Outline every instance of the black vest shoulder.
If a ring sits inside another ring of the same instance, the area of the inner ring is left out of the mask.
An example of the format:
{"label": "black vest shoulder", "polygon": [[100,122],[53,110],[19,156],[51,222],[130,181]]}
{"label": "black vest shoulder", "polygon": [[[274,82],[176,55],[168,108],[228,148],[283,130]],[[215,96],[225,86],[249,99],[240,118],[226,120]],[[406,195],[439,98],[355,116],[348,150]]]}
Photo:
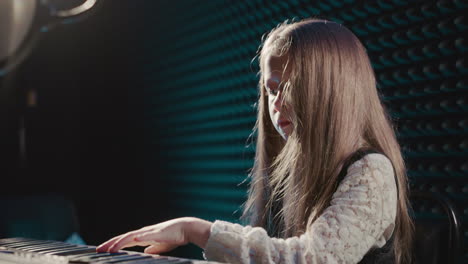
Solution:
{"label": "black vest shoulder", "polygon": [[[392,235],[385,245],[381,248],[375,248],[370,250],[363,258],[358,264],[395,264],[395,257],[393,249],[394,233]],[[338,181],[338,185],[344,178],[346,176],[348,167],[357,161],[361,159],[366,155],[373,153],[380,153],[373,149],[362,149],[354,153],[345,163],[339,175]]]}
{"label": "black vest shoulder", "polygon": [[[371,249],[363,258],[358,264],[395,264],[395,258],[393,248],[394,235],[392,235],[385,245],[381,248]],[[281,218],[276,217],[282,206],[282,200],[275,200],[271,209],[270,210],[266,228],[270,236],[275,237],[281,237],[279,230],[282,230],[284,224]],[[348,167],[365,156],[372,153],[381,153],[373,149],[362,149],[357,151],[351,156],[346,160],[338,176],[336,189],[345,176],[346,176]]]}

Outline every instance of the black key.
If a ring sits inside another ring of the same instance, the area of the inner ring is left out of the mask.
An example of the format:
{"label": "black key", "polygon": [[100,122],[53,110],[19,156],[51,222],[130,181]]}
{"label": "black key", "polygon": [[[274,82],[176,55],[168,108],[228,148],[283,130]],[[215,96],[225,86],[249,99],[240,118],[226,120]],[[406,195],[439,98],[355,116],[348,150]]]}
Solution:
{"label": "black key", "polygon": [[19,248],[38,247],[50,246],[51,245],[58,244],[57,242],[47,241],[39,241],[37,242],[29,242],[31,243],[26,242],[14,244],[15,245],[11,245],[8,247]]}
{"label": "black key", "polygon": [[69,260],[71,261],[75,261],[84,263],[88,263],[92,261],[98,261],[104,259],[110,259],[110,258],[124,255],[128,255],[128,253],[123,252],[111,253],[107,252],[99,253],[94,252],[96,253],[88,255],[87,256],[77,257],[70,257]]}
{"label": "black key", "polygon": [[191,261],[183,260],[174,259],[162,258],[156,258],[158,259],[154,259],[150,262],[147,263],[156,264],[187,264],[192,263]]}
{"label": "black key", "polygon": [[132,264],[173,264],[173,262],[168,262],[167,259],[159,259],[152,258],[148,259],[132,260],[125,261],[123,262],[119,262],[119,264],[127,264],[125,263]]}
{"label": "black key", "polygon": [[96,249],[83,246],[84,247],[78,246],[78,247],[70,249],[60,249],[51,251],[41,252],[42,254],[51,255],[66,256],[79,254],[95,252],[95,250]]}
{"label": "black key", "polygon": [[155,262],[158,263],[164,263],[170,260],[169,257],[163,256],[153,256],[154,259],[160,262]]}
{"label": "black key", "polygon": [[187,264],[192,263],[191,261],[182,259],[174,259],[173,258],[165,260],[165,262],[155,262],[158,264],[167,264],[165,263],[170,264]]}
{"label": "black key", "polygon": [[127,255],[125,256],[118,256],[114,258],[112,258],[108,260],[100,260],[96,262],[90,262],[93,263],[98,263],[102,264],[107,263],[118,263],[126,261],[144,259],[150,259],[153,257],[141,255]]}
{"label": "black key", "polygon": [[151,262],[155,259],[141,259],[139,260],[132,260],[121,262],[118,263],[123,264],[130,263],[133,264],[154,264],[154,262]]}
{"label": "black key", "polygon": [[38,253],[46,251],[61,249],[70,249],[78,247],[75,245],[58,245],[60,246],[56,246],[48,248],[44,247],[45,248],[39,248],[28,250],[28,252],[36,252]]}
{"label": "black key", "polygon": [[128,253],[124,252],[117,252],[113,253],[109,252],[102,252],[98,253],[94,256],[87,257],[92,260],[100,259],[103,259],[115,257],[120,256],[125,256],[129,255]]}
{"label": "black key", "polygon": [[13,248],[19,249],[25,251],[33,250],[38,249],[53,249],[57,247],[63,246],[65,244],[61,243],[48,243],[48,244],[30,245],[17,246]]}
{"label": "black key", "polygon": [[100,254],[104,254],[102,253],[97,253],[94,249],[92,252],[79,254],[67,257],[69,258],[67,259],[73,260],[78,259],[82,257],[86,257],[93,256]]}
{"label": "black key", "polygon": [[138,255],[132,254],[127,254],[129,253],[117,256],[113,255],[113,256],[102,257],[102,258],[100,257],[92,259],[92,263],[97,262],[102,263],[100,262],[114,261],[126,259],[133,259],[135,255],[136,256]]}

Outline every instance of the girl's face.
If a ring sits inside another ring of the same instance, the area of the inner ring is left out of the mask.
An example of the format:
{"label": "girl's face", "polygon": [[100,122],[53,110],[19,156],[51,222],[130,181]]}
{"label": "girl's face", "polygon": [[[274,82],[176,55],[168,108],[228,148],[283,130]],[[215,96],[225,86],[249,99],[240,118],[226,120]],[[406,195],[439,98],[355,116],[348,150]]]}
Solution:
{"label": "girl's face", "polygon": [[265,61],[263,76],[264,76],[264,83],[268,100],[269,115],[274,126],[281,136],[286,140],[292,131],[292,125],[290,115],[291,113],[288,105],[283,102],[283,92],[284,84],[288,79],[290,71],[284,70],[287,60],[285,55],[281,57],[268,55]]}

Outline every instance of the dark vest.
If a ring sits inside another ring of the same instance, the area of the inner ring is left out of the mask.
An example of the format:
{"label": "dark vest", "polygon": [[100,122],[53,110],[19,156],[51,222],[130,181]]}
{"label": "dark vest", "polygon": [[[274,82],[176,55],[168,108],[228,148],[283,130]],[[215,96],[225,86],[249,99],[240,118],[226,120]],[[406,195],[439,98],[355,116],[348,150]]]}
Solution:
{"label": "dark vest", "polygon": [[[387,242],[382,248],[378,248],[370,249],[359,263],[360,264],[372,264],[376,263],[381,264],[395,264],[395,258],[393,249],[394,233]],[[280,200],[273,203],[272,206],[267,223],[267,230],[270,236],[275,237],[281,237],[279,230],[283,230],[284,224],[283,220],[279,217],[274,217],[280,210],[282,206],[282,201]],[[336,189],[339,184],[344,178],[346,176],[348,167],[358,160],[362,159],[365,155],[373,153],[380,153],[372,149],[364,149],[356,151],[350,158],[348,158],[345,162],[342,169],[339,174]]]}
{"label": "dark vest", "polygon": [[[395,257],[393,249],[394,231],[390,238],[382,248],[376,248],[370,249],[359,263],[360,264],[372,264],[376,263],[381,264],[395,264]],[[365,150],[360,150],[353,154],[353,156],[346,161],[338,177],[338,184],[343,180],[347,173],[348,167],[358,160],[362,159],[365,155],[373,153],[379,153],[378,151],[371,149],[363,149]]]}

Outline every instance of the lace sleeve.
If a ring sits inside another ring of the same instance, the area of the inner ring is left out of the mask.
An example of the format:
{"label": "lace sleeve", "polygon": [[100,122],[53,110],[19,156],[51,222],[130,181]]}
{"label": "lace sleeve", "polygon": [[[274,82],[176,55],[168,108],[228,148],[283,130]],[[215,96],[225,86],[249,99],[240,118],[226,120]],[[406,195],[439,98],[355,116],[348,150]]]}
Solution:
{"label": "lace sleeve", "polygon": [[212,226],[210,236],[204,254],[207,259],[221,262],[238,263],[358,263],[372,247],[382,247],[390,237],[393,231],[397,207],[397,192],[393,169],[390,160],[382,154],[370,154],[352,164],[348,169],[347,174],[338,187],[332,198],[330,205],[323,213],[308,229],[303,235],[286,239],[270,238],[263,228],[239,225],[222,221],[215,221]]}

